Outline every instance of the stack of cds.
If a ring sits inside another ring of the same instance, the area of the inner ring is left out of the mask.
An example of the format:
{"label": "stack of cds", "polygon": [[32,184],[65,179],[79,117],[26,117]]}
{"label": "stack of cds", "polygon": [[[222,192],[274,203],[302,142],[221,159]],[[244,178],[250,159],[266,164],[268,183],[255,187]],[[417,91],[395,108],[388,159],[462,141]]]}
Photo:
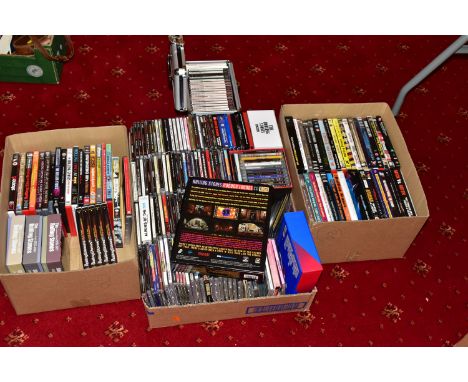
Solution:
{"label": "stack of cds", "polygon": [[170,259],[173,241],[171,238],[162,238],[155,244],[150,244],[139,247],[138,255],[141,272],[140,279],[143,300],[148,307],[195,304],[270,296],[284,294],[285,290],[284,273],[274,240],[269,238],[267,250],[267,261],[265,265],[265,276],[263,281],[245,279],[241,280],[230,277],[216,276],[209,276],[193,270],[187,270],[173,271]]}
{"label": "stack of cds", "polygon": [[317,222],[363,220],[409,216],[415,216],[415,210],[402,175],[398,158],[381,116],[369,116],[365,118],[337,118],[302,120],[286,117],[286,125],[297,170],[300,175],[300,181],[309,216]]}
{"label": "stack of cds", "polygon": [[188,77],[189,90],[192,113],[217,113],[237,111],[240,107],[239,100],[236,89],[237,85],[234,74],[232,63],[228,61],[191,61],[186,63]]}
{"label": "stack of cds", "polygon": [[[277,255],[270,258],[265,255],[276,246],[270,244],[265,248],[258,272],[253,278],[241,277],[226,268],[208,271],[200,266],[175,263],[175,258],[181,259],[183,254],[171,256],[177,227],[179,220],[189,230],[202,232],[209,228],[218,235],[227,235],[227,241],[253,240],[259,235],[272,236],[284,212],[290,209],[291,181],[274,111],[249,111],[242,113],[192,116],[144,121],[133,124],[129,134],[130,167],[133,181],[132,185],[133,203],[135,213],[141,277],[141,286],[146,304],[152,306],[197,303],[277,294],[284,290],[283,271],[278,269]],[[247,208],[230,208],[230,204],[217,206],[218,199],[208,206],[203,203],[193,203],[187,206],[187,215],[182,216],[181,210],[187,185],[195,178],[218,180],[220,184],[238,181],[271,186],[275,189],[268,212],[258,221],[250,221],[252,211]],[[207,218],[202,214],[209,212],[211,217]]]}
{"label": "stack of cds", "polygon": [[[271,223],[278,222],[281,213],[290,208],[289,195],[291,184],[288,169],[274,113],[267,111],[250,111],[225,115],[193,116],[137,122],[132,126],[129,135],[131,161],[130,165],[133,181],[132,188],[138,235],[138,244],[155,243],[159,236],[170,236],[174,234],[176,225],[180,217],[180,208],[185,188],[190,177],[198,177],[213,179],[251,182],[271,185],[279,190],[273,206],[274,213],[271,217]],[[266,140],[271,148],[259,148]]]}
{"label": "stack of cds", "polygon": [[230,152],[233,171],[236,175],[235,179],[247,182],[256,183],[262,183],[269,184],[277,188],[291,188],[291,183],[283,149],[264,149],[262,150],[255,150],[233,151]]}
{"label": "stack of cds", "polygon": [[241,108],[238,92],[238,86],[236,81],[232,62],[225,60],[195,61],[186,61],[184,44],[182,35],[171,35],[169,39],[171,43],[170,48],[170,53],[168,58],[169,70],[169,76],[171,80],[173,88],[175,109],[181,112],[190,112],[194,114],[229,113],[240,110]]}

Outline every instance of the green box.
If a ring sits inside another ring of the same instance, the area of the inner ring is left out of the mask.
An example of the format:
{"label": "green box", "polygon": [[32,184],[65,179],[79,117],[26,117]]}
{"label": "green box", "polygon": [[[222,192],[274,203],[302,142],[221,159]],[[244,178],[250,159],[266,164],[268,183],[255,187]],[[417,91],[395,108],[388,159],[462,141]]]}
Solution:
{"label": "green box", "polygon": [[[63,65],[64,63],[47,60],[38,49],[34,49],[34,55],[23,56],[21,55],[12,55],[0,54],[0,82],[15,82],[30,83],[59,84]],[[65,55],[67,51],[67,44],[63,35],[57,35],[52,37],[51,44],[43,47],[52,55]]]}

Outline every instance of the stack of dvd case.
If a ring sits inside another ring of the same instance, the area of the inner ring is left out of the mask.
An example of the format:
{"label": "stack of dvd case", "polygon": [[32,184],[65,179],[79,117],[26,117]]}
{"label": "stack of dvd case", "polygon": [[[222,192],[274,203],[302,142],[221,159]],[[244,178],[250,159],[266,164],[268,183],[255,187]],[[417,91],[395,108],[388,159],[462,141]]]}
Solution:
{"label": "stack of dvd case", "polygon": [[368,117],[336,118],[302,120],[289,117],[285,117],[286,126],[292,149],[297,171],[300,175],[301,188],[305,198],[308,214],[317,222],[361,220],[367,220],[408,216],[415,216],[415,210],[400,169],[400,164],[394,148],[386,129],[383,119],[379,116],[366,116]]}
{"label": "stack of dvd case", "polygon": [[6,266],[10,274],[11,273],[60,272],[64,270],[62,263],[62,239],[63,237],[61,219],[60,215],[56,214],[52,214],[47,216],[33,215],[8,215],[8,228],[6,252]]}
{"label": "stack of dvd case", "polygon": [[[11,174],[8,205],[8,217],[21,216],[60,216],[63,233],[73,236],[95,229],[92,237],[96,238],[102,223],[107,231],[106,239],[109,244],[105,247],[110,251],[110,247],[123,247],[125,240],[130,240],[132,225],[132,211],[129,162],[127,157],[120,158],[112,155],[112,145],[103,143],[87,145],[82,148],[75,146],[66,148],[56,147],[55,151],[36,151],[13,154],[11,164]],[[99,257],[91,259],[85,254],[82,246],[83,267],[88,267],[118,261],[104,261]],[[96,212],[100,217],[104,211],[108,217],[106,221],[103,216],[97,220],[93,218],[85,219],[83,207],[94,206],[92,213]],[[80,230],[77,216],[81,213],[83,217]],[[90,245],[91,236],[85,236],[87,245]],[[97,226],[91,225],[91,221],[96,221]]]}
{"label": "stack of dvd case", "polygon": [[156,244],[148,244],[140,246],[138,250],[138,255],[140,270],[140,285],[144,302],[148,307],[180,305],[206,303],[268,296],[281,295],[285,293],[284,273],[274,238],[268,240],[267,255],[267,260],[265,264],[265,275],[262,281],[245,279],[241,280],[230,277],[212,276],[195,271],[182,269],[175,271],[171,265],[170,256],[173,242],[173,238],[160,238]]}

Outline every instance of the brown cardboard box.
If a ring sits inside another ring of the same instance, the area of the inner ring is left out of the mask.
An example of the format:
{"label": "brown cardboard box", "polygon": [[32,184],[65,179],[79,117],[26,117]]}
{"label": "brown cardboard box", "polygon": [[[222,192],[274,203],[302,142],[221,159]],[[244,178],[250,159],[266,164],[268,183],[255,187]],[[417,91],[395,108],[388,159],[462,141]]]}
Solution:
{"label": "brown cardboard box", "polygon": [[466,334],[461,340],[454,345],[456,347],[468,347],[468,334]]}
{"label": "brown cardboard box", "polygon": [[295,312],[308,310],[314,299],[317,290],[315,287],[312,292],[292,295],[286,295],[255,298],[193,305],[162,307],[152,308],[145,306],[149,323],[149,328],[155,328],[217,320],[222,320],[245,317],[251,317],[270,314]]}
{"label": "brown cardboard box", "polygon": [[[79,243],[76,237],[65,237],[63,247],[63,264],[65,272],[55,273],[9,274],[5,265],[5,244],[0,247],[0,279],[17,314],[24,314],[120,301],[140,298],[139,278],[135,235],[133,231],[130,242],[126,243],[125,248],[117,249],[118,263],[85,270],[82,267]],[[127,130],[125,126],[109,126],[86,128],[53,130],[12,135],[6,138],[1,182],[0,211],[0,243],[6,243],[6,234],[8,194],[11,166],[11,159],[14,152],[39,151],[54,150],[56,146],[64,147],[81,146],[102,142],[111,143],[114,156],[128,156],[128,145]]]}
{"label": "brown cardboard box", "polygon": [[326,222],[316,222],[309,216],[309,225],[321,259],[323,263],[334,263],[350,261],[373,260],[396,258],[402,258],[429,216],[429,212],[426,199],[416,170],[400,130],[389,106],[385,103],[365,103],[361,104],[299,104],[283,105],[280,114],[280,131],[285,148],[293,185],[292,196],[295,209],[306,211],[304,199],[294,161],[293,154],[288,136],[284,116],[290,116],[301,119],[348,117],[375,115],[382,116],[400,162],[403,175],[416,210],[417,217],[403,217],[366,221]]}

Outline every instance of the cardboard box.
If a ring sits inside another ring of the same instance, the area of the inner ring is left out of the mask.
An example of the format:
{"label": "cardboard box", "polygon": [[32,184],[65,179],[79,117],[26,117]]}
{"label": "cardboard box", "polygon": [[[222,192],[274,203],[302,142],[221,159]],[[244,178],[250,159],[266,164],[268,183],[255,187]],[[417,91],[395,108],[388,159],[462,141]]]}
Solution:
{"label": "cardboard box", "polygon": [[415,208],[417,216],[365,221],[357,221],[315,222],[312,217],[308,216],[308,222],[321,259],[323,263],[334,263],[351,261],[374,260],[396,258],[402,258],[416,236],[428,218],[429,212],[426,199],[416,170],[400,130],[389,106],[385,103],[364,103],[360,104],[299,104],[283,105],[280,112],[280,131],[285,148],[293,185],[292,198],[295,209],[306,211],[304,198],[296,169],[291,146],[288,136],[284,116],[290,116],[301,119],[345,117],[376,115],[382,116],[389,135],[401,164],[401,169]]}
{"label": "cardboard box", "polygon": [[[33,55],[12,55],[0,54],[0,82],[44,83],[47,84],[59,84],[63,67],[63,63],[48,60],[43,56],[41,52],[35,49]],[[57,35],[52,37],[51,44],[43,47],[52,55],[66,55],[67,47],[64,36]]]}
{"label": "cardboard box", "polygon": [[[117,248],[118,263],[84,270],[82,266],[79,243],[77,237],[65,237],[63,243],[63,261],[64,272],[24,274],[9,274],[5,266],[6,244],[0,247],[0,279],[17,314],[23,314],[100,304],[140,298],[139,278],[135,235],[133,231],[131,239],[123,248]],[[6,243],[7,225],[8,194],[12,154],[17,152],[54,150],[56,146],[69,147],[76,145],[82,146],[93,143],[110,143],[114,154],[118,156],[128,156],[128,145],[127,130],[125,126],[110,126],[86,128],[52,130],[6,136],[1,184],[0,207],[0,243]]]}
{"label": "cardboard box", "polygon": [[247,317],[252,317],[271,314],[296,312],[301,311],[307,311],[312,303],[317,292],[315,288],[311,293],[307,293],[254,298],[220,302],[181,306],[159,307],[148,307],[145,305],[149,324],[149,328],[157,328],[209,321],[222,320]]}

